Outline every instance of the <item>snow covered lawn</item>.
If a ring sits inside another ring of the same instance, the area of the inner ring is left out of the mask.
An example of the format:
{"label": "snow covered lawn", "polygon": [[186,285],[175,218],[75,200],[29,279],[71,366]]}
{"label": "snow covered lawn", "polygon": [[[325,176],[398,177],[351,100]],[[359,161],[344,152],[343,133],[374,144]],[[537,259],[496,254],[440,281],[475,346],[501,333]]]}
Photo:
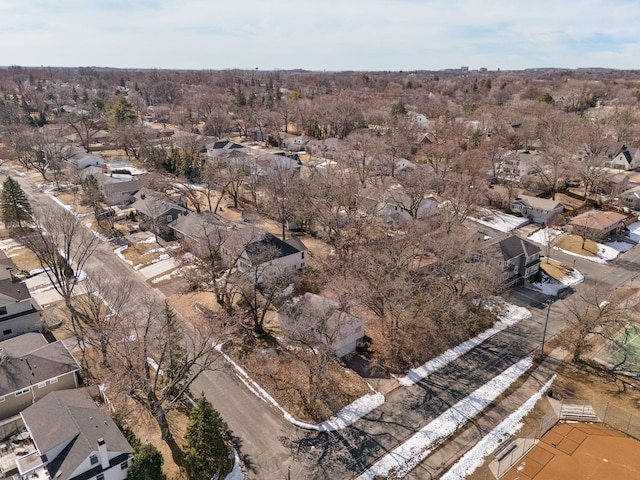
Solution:
{"label": "snow covered lawn", "polygon": [[548,228],[542,228],[531,234],[528,238],[529,240],[542,245],[547,246],[555,241],[555,239],[563,234],[563,230],[546,227]]}
{"label": "snow covered lawn", "polygon": [[499,231],[506,233],[525,225],[529,223],[528,219],[523,217],[519,217],[501,212],[483,208],[479,210],[479,218],[469,217],[471,220]]}
{"label": "snow covered lawn", "polygon": [[541,282],[536,282],[531,284],[532,289],[551,296],[558,296],[559,292],[573,285],[580,283],[584,280],[584,276],[575,269],[566,267],[558,262],[551,260],[549,271],[560,274],[558,278],[555,278],[543,270],[545,266],[545,260],[543,260],[541,264]]}
{"label": "snow covered lawn", "polygon": [[481,412],[493,401],[508,389],[510,385],[514,382],[532,366],[533,357],[526,357],[497,376],[451,407],[431,422],[422,428],[414,435],[405,442],[384,456],[358,477],[358,480],[373,480],[380,477],[396,479],[403,478],[426,458],[427,458],[434,448],[441,444],[456,431]]}
{"label": "snow covered lawn", "polygon": [[525,308],[510,304],[499,297],[492,297],[484,307],[493,313],[499,320],[494,326],[486,330],[475,337],[459,345],[448,350],[442,354],[420,366],[408,371],[406,376],[399,378],[398,381],[404,386],[410,386],[420,381],[471,350],[492,336],[523,319],[531,317],[531,313]]}

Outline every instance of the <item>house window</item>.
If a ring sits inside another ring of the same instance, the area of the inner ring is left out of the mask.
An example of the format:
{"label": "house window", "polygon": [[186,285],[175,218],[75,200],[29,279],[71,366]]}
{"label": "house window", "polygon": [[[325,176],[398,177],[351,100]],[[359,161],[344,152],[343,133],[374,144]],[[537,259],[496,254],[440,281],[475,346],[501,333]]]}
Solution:
{"label": "house window", "polygon": [[23,395],[30,392],[30,387],[28,387],[19,391],[15,392],[15,396],[17,397]]}
{"label": "house window", "polygon": [[96,476],[96,480],[104,480],[104,475],[105,474],[101,473]]}
{"label": "house window", "polygon": [[50,384],[53,384],[58,382],[58,378],[53,378],[49,380]]}
{"label": "house window", "polygon": [[38,384],[38,387],[39,389],[47,387],[46,386],[46,381],[44,382],[42,382]]}
{"label": "house window", "polygon": [[172,220],[172,215],[167,215],[166,220],[167,222],[171,222]]}
{"label": "house window", "polygon": [[124,462],[122,462],[120,466],[121,466],[121,470],[126,470],[128,467],[128,462],[126,461]]}
{"label": "house window", "polygon": [[5,306],[1,306],[0,309],[0,315],[6,315],[7,313],[7,307]]}
{"label": "house window", "polygon": [[8,330],[3,330],[3,335],[5,335],[5,336],[10,334],[12,333],[12,329],[6,329]]}
{"label": "house window", "polygon": [[5,396],[0,396],[0,403],[1,403],[5,401]]}
{"label": "house window", "polygon": [[304,259],[305,257],[305,253],[303,250],[301,253],[301,259]]}
{"label": "house window", "polygon": [[93,465],[97,464],[99,460],[98,461],[98,456],[95,454],[91,454],[90,457],[90,464]]}

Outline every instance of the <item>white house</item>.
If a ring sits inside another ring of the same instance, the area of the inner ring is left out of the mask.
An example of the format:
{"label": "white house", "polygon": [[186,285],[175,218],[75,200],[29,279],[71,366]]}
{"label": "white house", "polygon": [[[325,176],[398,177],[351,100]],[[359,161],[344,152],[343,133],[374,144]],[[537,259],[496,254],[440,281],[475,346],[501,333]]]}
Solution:
{"label": "white house", "polygon": [[16,460],[17,467],[21,478],[49,478],[57,480],[126,480],[133,454],[133,450],[120,430],[109,415],[97,407],[85,389],[55,391],[20,413],[36,449],[31,453]]}
{"label": "white house", "polygon": [[33,332],[41,330],[41,322],[40,315],[42,308],[35,299],[31,297],[29,290],[24,282],[17,281],[12,277],[12,272],[17,270],[12,260],[2,251],[0,251],[0,341],[28,332]]}
{"label": "white house", "polygon": [[303,297],[298,297],[281,308],[278,313],[278,321],[282,328],[286,330],[292,338],[304,339],[308,341],[310,337],[330,347],[337,357],[342,357],[355,351],[356,346],[364,336],[364,321],[346,312],[336,303],[325,297],[306,292]]}
{"label": "white house", "polygon": [[521,195],[511,204],[511,209],[513,212],[517,212],[531,219],[533,223],[541,224],[545,225],[554,217],[563,213],[564,207],[561,203],[554,200],[525,195]]}
{"label": "white house", "polygon": [[258,283],[286,271],[302,270],[307,264],[307,247],[296,237],[283,241],[264,230],[253,227],[244,227],[230,234],[223,243],[221,249],[222,254],[228,262],[234,264],[239,272],[255,275]]}

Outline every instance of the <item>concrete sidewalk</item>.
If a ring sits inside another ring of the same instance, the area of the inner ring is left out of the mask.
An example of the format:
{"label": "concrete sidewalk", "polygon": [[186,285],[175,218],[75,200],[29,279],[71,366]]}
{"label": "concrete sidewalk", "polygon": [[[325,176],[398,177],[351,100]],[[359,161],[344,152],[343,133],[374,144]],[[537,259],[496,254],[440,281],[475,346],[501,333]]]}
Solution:
{"label": "concrete sidewalk", "polygon": [[[556,349],[534,370],[520,387],[489,410],[480,415],[476,421],[468,423],[460,432],[449,439],[446,443],[427,458],[405,478],[416,480],[428,478],[435,478],[443,474],[461,457],[509,415],[540,390],[543,385],[551,378],[567,353],[560,349]],[[539,401],[547,402],[546,396]]]}

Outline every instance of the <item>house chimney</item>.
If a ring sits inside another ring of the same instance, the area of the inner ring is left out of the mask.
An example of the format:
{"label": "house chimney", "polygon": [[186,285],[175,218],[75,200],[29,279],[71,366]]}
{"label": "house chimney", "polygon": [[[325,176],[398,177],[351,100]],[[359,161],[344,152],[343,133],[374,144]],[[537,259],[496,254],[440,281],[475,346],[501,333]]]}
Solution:
{"label": "house chimney", "polygon": [[103,438],[99,438],[97,442],[98,446],[98,452],[102,467],[103,470],[107,470],[109,467],[109,461],[107,449],[105,440]]}

